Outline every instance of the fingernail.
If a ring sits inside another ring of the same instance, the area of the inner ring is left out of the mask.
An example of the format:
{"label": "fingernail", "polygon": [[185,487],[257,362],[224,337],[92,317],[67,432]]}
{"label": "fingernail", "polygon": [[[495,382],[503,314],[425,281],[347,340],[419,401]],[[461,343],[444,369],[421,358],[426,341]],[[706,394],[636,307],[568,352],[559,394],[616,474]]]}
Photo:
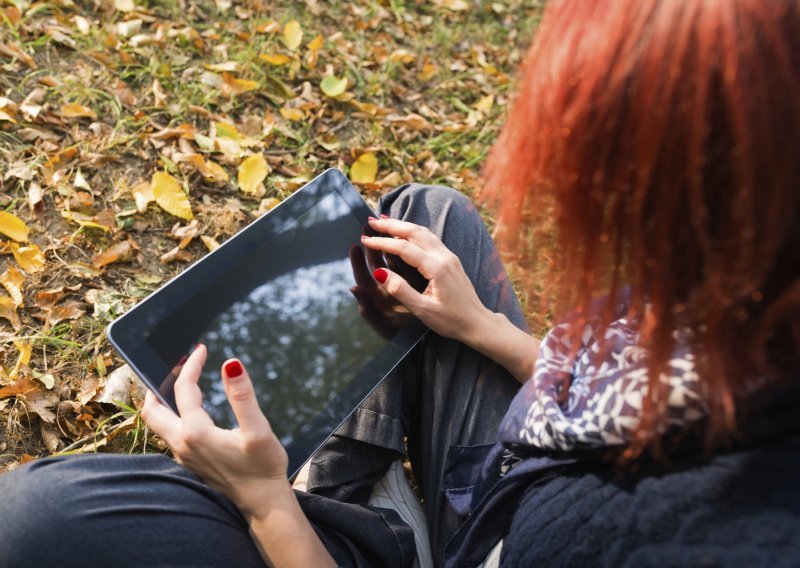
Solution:
{"label": "fingernail", "polygon": [[371,238],[367,235],[362,235],[361,238],[362,241],[364,241],[368,239],[369,238]]}
{"label": "fingernail", "polygon": [[385,283],[388,277],[388,272],[382,268],[377,268],[373,273],[374,278],[381,284]]}
{"label": "fingernail", "polygon": [[389,219],[390,217],[388,215],[382,214],[380,216],[381,219]]}
{"label": "fingernail", "polygon": [[189,358],[185,355],[178,360],[176,367],[177,366],[181,366],[185,364],[188,359]]}
{"label": "fingernail", "polygon": [[200,343],[197,344],[196,343],[192,349],[192,352],[196,351],[202,344]]}
{"label": "fingernail", "polygon": [[243,374],[243,367],[239,360],[234,359],[225,363],[224,368],[225,373],[228,378],[237,378]]}

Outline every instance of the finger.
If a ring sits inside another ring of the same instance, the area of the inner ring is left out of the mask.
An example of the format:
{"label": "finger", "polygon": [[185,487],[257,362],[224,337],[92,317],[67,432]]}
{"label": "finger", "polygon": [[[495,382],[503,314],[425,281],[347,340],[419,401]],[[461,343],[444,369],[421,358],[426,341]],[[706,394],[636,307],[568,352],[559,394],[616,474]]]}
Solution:
{"label": "finger", "polygon": [[362,237],[362,241],[368,249],[379,250],[385,253],[396,255],[411,266],[418,269],[423,276],[427,279],[431,279],[433,257],[430,253],[422,249],[415,244],[401,238],[369,237]]}
{"label": "finger", "polygon": [[270,429],[269,423],[260,408],[251,379],[243,364],[237,359],[229,359],[222,366],[223,381],[227,397],[242,432],[246,435],[258,434],[262,435]]}
{"label": "finger", "polygon": [[199,411],[206,413],[202,408],[202,393],[198,383],[207,355],[207,351],[204,345],[198,345],[189,357],[180,372],[174,386],[175,402],[181,417],[187,418]]}
{"label": "finger", "polygon": [[181,420],[171,409],[162,404],[152,392],[148,390],[145,396],[145,400],[141,412],[141,417],[150,428],[159,436],[166,441],[168,445],[172,445],[171,441],[175,440],[181,430]]}
{"label": "finger", "polygon": [[418,316],[425,306],[426,298],[418,292],[404,279],[396,273],[384,268],[374,271],[374,277],[381,287],[400,303],[408,309],[413,315]]}
{"label": "finger", "polygon": [[393,237],[401,238],[409,241],[426,250],[434,251],[438,251],[446,248],[439,238],[426,227],[409,222],[383,216],[379,219],[371,218],[368,220],[371,228],[379,232],[385,233]]}

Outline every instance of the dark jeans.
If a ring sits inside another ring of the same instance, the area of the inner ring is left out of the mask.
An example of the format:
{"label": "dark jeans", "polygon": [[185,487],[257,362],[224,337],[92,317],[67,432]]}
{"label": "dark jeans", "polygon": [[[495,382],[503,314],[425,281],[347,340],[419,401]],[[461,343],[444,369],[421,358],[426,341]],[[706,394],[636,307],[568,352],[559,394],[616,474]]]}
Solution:
{"label": "dark jeans", "polygon": [[[407,451],[423,495],[435,559],[441,564],[443,546],[460,523],[440,493],[447,449],[455,445],[470,446],[495,442],[500,421],[519,385],[503,368],[461,344],[430,333],[316,455],[312,462],[308,494],[298,494],[301,505],[328,549],[342,566],[408,566],[413,562],[414,548],[412,532],[393,512],[364,506],[373,485],[392,463]],[[246,524],[232,503],[164,456],[96,456],[44,459],[0,477],[0,566],[96,565],[131,566],[262,566]],[[493,311],[505,313],[513,323],[524,329],[524,319],[494,245],[470,200],[452,189],[411,184],[399,188],[381,199],[380,212],[429,227],[458,256],[484,304]]]}

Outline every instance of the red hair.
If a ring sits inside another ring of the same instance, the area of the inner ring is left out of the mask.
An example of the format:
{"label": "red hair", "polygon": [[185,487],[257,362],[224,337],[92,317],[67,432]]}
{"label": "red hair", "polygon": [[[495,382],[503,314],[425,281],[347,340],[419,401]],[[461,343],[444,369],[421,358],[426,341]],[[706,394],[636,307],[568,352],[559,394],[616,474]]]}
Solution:
{"label": "red hair", "polygon": [[650,352],[650,385],[637,442],[631,448],[657,447],[668,391],[658,378],[674,347],[673,331],[690,328],[710,401],[709,433],[714,438],[734,430],[737,405],[756,377],[800,372],[800,79],[800,6],[794,1],[750,0],[582,0],[551,3],[530,51],[508,120],[487,162],[481,199],[500,204],[498,240],[516,262],[530,270],[545,257],[552,263],[538,284],[552,309],[586,312],[593,298],[606,293],[605,322],[612,320],[614,298],[624,286],[630,293],[632,313],[653,322],[645,340]]}

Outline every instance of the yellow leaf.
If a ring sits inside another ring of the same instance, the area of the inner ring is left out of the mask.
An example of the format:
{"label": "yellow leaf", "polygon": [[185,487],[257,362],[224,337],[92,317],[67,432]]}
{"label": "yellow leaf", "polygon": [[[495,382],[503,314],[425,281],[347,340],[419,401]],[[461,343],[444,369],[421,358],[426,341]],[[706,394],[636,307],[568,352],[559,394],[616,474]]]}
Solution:
{"label": "yellow leaf", "polygon": [[153,194],[152,184],[149,182],[143,181],[131,188],[131,192],[136,204],[138,212],[142,212],[146,211],[148,204],[156,199]]}
{"label": "yellow leaf", "polygon": [[281,114],[285,119],[293,121],[299,121],[304,120],[305,116],[301,108],[281,108],[280,111]]}
{"label": "yellow leaf", "polygon": [[231,98],[240,94],[257,89],[259,86],[258,82],[249,80],[239,79],[228,73],[223,73],[223,80],[222,89],[223,93],[227,98]]}
{"label": "yellow leaf", "polygon": [[219,248],[220,244],[213,238],[205,235],[201,235],[200,238],[201,240],[209,251],[213,251]]}
{"label": "yellow leaf", "polygon": [[306,45],[307,49],[313,51],[317,51],[323,47],[323,35],[318,35],[313,39]]}
{"label": "yellow leaf", "polygon": [[360,156],[352,165],[350,171],[350,179],[355,183],[374,183],[377,177],[378,165],[376,156],[370,152],[366,152]]}
{"label": "yellow leaf", "polygon": [[287,48],[293,51],[297,49],[302,42],[303,32],[299,23],[295,20],[291,20],[283,27],[282,37],[283,41]]}
{"label": "yellow leaf", "polygon": [[348,81],[347,78],[338,78],[334,76],[328,76],[323,79],[320,85],[322,92],[329,97],[336,97],[342,94],[346,91]]}
{"label": "yellow leaf", "polygon": [[262,184],[268,173],[268,166],[262,153],[258,153],[250,156],[241,163],[238,170],[238,182],[241,190],[245,193],[259,195],[263,194],[264,190]]}
{"label": "yellow leaf", "polygon": [[422,68],[418,74],[418,79],[421,81],[426,82],[433,78],[438,72],[437,66],[433,63],[427,58],[426,58],[423,64]]}
{"label": "yellow leaf", "polygon": [[193,215],[188,197],[177,180],[169,174],[165,172],[156,172],[152,178],[151,184],[153,193],[156,203],[166,211],[180,218],[188,220],[192,219]]}
{"label": "yellow leaf", "polygon": [[192,154],[183,160],[196,168],[206,180],[213,182],[227,182],[229,178],[227,172],[218,164],[210,160],[206,161],[200,154]]}
{"label": "yellow leaf", "polygon": [[233,140],[239,140],[243,137],[241,135],[235,126],[229,123],[223,122],[215,122],[214,124],[217,137],[229,138]]}
{"label": "yellow leaf", "polygon": [[259,57],[262,60],[272,65],[283,65],[291,61],[290,57],[284,54],[260,54]]}
{"label": "yellow leaf", "polygon": [[395,49],[390,55],[388,59],[392,62],[399,63],[410,63],[414,61],[416,57],[412,53],[405,49]]}
{"label": "yellow leaf", "polygon": [[15,243],[9,243],[13,256],[21,268],[28,273],[33,273],[41,271],[45,264],[45,260],[44,255],[37,245],[33,244],[22,247]]}
{"label": "yellow leaf", "polygon": [[96,118],[97,116],[94,110],[88,107],[72,103],[61,105],[60,113],[62,117],[69,118]]}
{"label": "yellow leaf", "polygon": [[0,276],[0,283],[8,292],[16,306],[24,306],[22,291],[22,286],[26,277],[22,273],[18,271],[14,265],[9,263],[7,270]]}
{"label": "yellow leaf", "polygon": [[71,211],[61,211],[62,217],[66,219],[74,222],[83,227],[100,229],[109,233],[114,227],[108,224],[103,223],[100,221],[108,221],[102,218],[98,219],[98,216],[91,216]]}
{"label": "yellow leaf", "polygon": [[6,296],[0,296],[0,317],[9,321],[14,329],[17,330],[22,326],[16,312],[17,307],[12,299]]}
{"label": "yellow leaf", "polygon": [[494,94],[489,94],[480,99],[477,103],[474,104],[474,108],[479,111],[484,113],[488,113],[491,109],[493,105],[494,101]]}
{"label": "yellow leaf", "polygon": [[22,367],[28,365],[30,361],[32,353],[32,344],[24,343],[25,342],[15,341],[14,345],[18,348],[19,354],[17,361],[9,376],[12,380],[17,378]]}
{"label": "yellow leaf", "polygon": [[27,242],[29,230],[24,221],[12,214],[4,211],[0,211],[0,233],[1,233],[19,242]]}

